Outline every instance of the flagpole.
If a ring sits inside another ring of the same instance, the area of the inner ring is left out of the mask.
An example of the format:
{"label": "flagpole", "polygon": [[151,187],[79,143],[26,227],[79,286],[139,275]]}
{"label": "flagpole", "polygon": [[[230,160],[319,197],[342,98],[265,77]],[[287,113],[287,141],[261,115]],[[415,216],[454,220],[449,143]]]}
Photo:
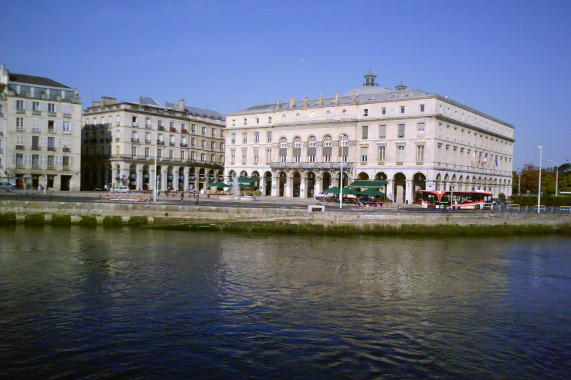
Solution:
{"label": "flagpole", "polygon": [[341,161],[340,168],[340,194],[339,192],[340,208],[344,207],[343,206],[342,196],[343,188],[343,161]]}

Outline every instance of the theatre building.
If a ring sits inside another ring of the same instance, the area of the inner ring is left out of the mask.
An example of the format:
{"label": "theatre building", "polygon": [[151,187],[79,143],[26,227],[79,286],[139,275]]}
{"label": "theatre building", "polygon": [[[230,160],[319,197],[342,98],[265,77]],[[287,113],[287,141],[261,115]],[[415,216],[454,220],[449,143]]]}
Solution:
{"label": "theatre building", "polygon": [[368,72],[363,86],[345,94],[319,98],[283,101],[255,106],[226,115],[226,148],[224,174],[227,180],[237,177],[257,178],[256,185],[264,195],[309,198],[332,186],[339,186],[340,173],[343,169],[343,187],[355,180],[388,180],[384,191],[389,199],[403,203],[412,203],[415,190],[447,190],[453,187],[454,191],[490,191],[496,196],[501,193],[511,195],[512,165],[514,142],[514,126],[446,97],[416,89],[411,89],[402,83],[392,89],[377,86],[375,73]]}
{"label": "theatre building", "polygon": [[83,112],[82,145],[82,178],[83,190],[91,190],[99,188],[127,187],[131,190],[143,191],[156,189],[160,191],[173,190],[201,190],[205,188],[206,183],[222,180],[224,157],[224,116],[215,111],[186,106],[184,101],[162,105],[152,98],[142,96],[138,103],[126,102],[119,102],[114,98],[104,97]]}

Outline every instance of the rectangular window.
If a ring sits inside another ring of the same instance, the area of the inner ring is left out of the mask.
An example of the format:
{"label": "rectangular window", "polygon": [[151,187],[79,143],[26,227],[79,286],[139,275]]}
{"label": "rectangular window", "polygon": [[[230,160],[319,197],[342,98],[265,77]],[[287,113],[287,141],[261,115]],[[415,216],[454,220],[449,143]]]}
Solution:
{"label": "rectangular window", "polygon": [[404,138],[405,136],[405,124],[399,124],[398,127],[398,138]]}
{"label": "rectangular window", "polygon": [[22,100],[16,100],[16,108],[19,112],[20,111],[24,110],[24,104]]}
{"label": "rectangular window", "polygon": [[243,121],[243,125],[247,125],[247,118],[244,118]]}
{"label": "rectangular window", "polygon": [[207,135],[206,134],[206,128],[204,125],[201,130],[202,137],[203,136]]}
{"label": "rectangular window", "polygon": [[266,152],[266,162],[268,163],[272,162],[271,159],[271,155],[272,151],[271,149],[267,149]]}
{"label": "rectangular window", "polygon": [[216,150],[216,142],[211,142],[211,149],[212,151]]}
{"label": "rectangular window", "polygon": [[361,147],[361,161],[363,162],[367,162],[368,160],[368,147]]}
{"label": "rectangular window", "polygon": [[400,106],[400,113],[403,114],[405,113],[405,106]]}
{"label": "rectangular window", "polygon": [[268,117],[268,124],[271,124],[272,122],[272,117]]}
{"label": "rectangular window", "polygon": [[247,162],[247,149],[242,149],[242,164],[244,164],[244,166]]}
{"label": "rectangular window", "polygon": [[235,149],[232,149],[230,153],[232,154],[230,156],[231,160],[231,164],[234,164],[235,162]]}
{"label": "rectangular window", "polygon": [[420,107],[420,112],[425,112],[425,106],[424,104],[420,104],[420,105],[419,109]]}
{"label": "rectangular window", "polygon": [[255,143],[259,143],[260,139],[260,133],[256,131],[255,134]]}
{"label": "rectangular window", "polygon": [[416,150],[416,159],[417,163],[421,163],[424,162],[424,145],[417,145]]}
{"label": "rectangular window", "polygon": [[425,123],[418,123],[417,126],[417,137],[424,137],[425,135]]}
{"label": "rectangular window", "polygon": [[157,159],[159,159],[159,161],[162,157],[162,149],[157,149]]}
{"label": "rectangular window", "polygon": [[24,129],[24,119],[21,117],[17,117],[16,120],[16,130],[20,130],[20,131]]}
{"label": "rectangular window", "polygon": [[364,109],[363,114],[363,116],[368,116],[368,109]]}
{"label": "rectangular window", "polygon": [[196,124],[191,124],[191,133],[195,134],[196,132]]}
{"label": "rectangular window", "polygon": [[269,130],[266,134],[267,139],[265,140],[269,143],[273,142],[272,141],[272,132],[270,131]]}
{"label": "rectangular window", "polygon": [[386,115],[386,107],[382,107],[381,110],[382,115]]}
{"label": "rectangular window", "polygon": [[379,146],[378,151],[379,155],[378,159],[379,163],[384,163],[386,159],[386,147],[384,146]]}
{"label": "rectangular window", "polygon": [[362,126],[362,139],[366,140],[367,138],[368,140],[368,126]]}
{"label": "rectangular window", "polygon": [[135,158],[136,158],[137,154],[137,148],[136,146],[132,146],[132,157]]}
{"label": "rectangular window", "polygon": [[243,134],[243,143],[246,144],[247,142],[247,134],[245,131]]}
{"label": "rectangular window", "polygon": [[386,125],[380,125],[379,128],[379,138],[384,139],[386,138]]}
{"label": "rectangular window", "polygon": [[182,150],[181,153],[181,161],[184,161],[185,159],[185,155],[186,151]]}
{"label": "rectangular window", "polygon": [[55,113],[55,104],[51,103],[48,103],[48,112],[51,113]]}
{"label": "rectangular window", "polygon": [[404,158],[404,145],[398,145],[397,148],[397,158],[396,156],[397,165],[402,165]]}
{"label": "rectangular window", "polygon": [[40,103],[35,101],[32,104],[32,110],[35,111],[40,111]]}
{"label": "rectangular window", "polygon": [[150,150],[150,148],[146,147],[144,151],[144,158],[147,159],[149,158]]}
{"label": "rectangular window", "polygon": [[234,132],[232,132],[231,137],[231,144],[236,144],[236,133]]}
{"label": "rectangular window", "polygon": [[211,128],[211,137],[215,137],[216,135],[216,128]]}

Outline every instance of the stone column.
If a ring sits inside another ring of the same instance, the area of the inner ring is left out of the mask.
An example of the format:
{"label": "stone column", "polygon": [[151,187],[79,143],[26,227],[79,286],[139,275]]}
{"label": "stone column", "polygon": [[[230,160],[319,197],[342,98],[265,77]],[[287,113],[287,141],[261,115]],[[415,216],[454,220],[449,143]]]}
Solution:
{"label": "stone column", "polygon": [[293,197],[293,175],[291,172],[286,174],[286,182],[284,190],[284,197],[290,198]]}
{"label": "stone column", "polygon": [[137,178],[136,180],[137,184],[136,188],[138,191],[142,191],[143,189],[143,180],[144,182],[143,173],[143,165],[139,164],[138,166],[137,164],[136,174],[137,172]]}
{"label": "stone column", "polygon": [[279,176],[276,175],[276,173],[272,173],[272,181],[271,196],[276,197],[279,195]]}
{"label": "stone column", "polygon": [[323,182],[322,174],[318,174],[320,175],[316,175],[315,184],[314,193],[317,194],[321,193],[323,190],[322,186]]}
{"label": "stone column", "polygon": [[414,190],[413,181],[411,180],[406,180],[405,183],[406,187],[405,192],[405,203],[408,204],[412,204],[414,199]]}
{"label": "stone column", "polygon": [[301,172],[300,187],[300,198],[307,198],[308,196],[308,182],[307,173],[303,172],[302,174]]}

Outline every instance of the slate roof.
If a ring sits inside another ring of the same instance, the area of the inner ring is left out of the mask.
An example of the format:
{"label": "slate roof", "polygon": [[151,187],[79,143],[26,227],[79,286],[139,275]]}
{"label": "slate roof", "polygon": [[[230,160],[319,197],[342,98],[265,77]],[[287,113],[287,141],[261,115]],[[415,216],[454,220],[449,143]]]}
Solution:
{"label": "slate roof", "polygon": [[[178,103],[172,103],[166,102],[164,107],[168,109],[172,109],[187,113],[192,116],[207,118],[224,121],[225,120],[225,116],[217,111],[189,106],[185,106],[185,110],[181,110]],[[147,97],[141,96],[141,103],[145,105],[156,107],[163,107],[158,101],[151,97]]]}
{"label": "slate roof", "polygon": [[69,88],[70,87],[45,77],[33,76],[22,74],[9,73],[9,82],[15,82],[33,85],[37,85],[50,87]]}

